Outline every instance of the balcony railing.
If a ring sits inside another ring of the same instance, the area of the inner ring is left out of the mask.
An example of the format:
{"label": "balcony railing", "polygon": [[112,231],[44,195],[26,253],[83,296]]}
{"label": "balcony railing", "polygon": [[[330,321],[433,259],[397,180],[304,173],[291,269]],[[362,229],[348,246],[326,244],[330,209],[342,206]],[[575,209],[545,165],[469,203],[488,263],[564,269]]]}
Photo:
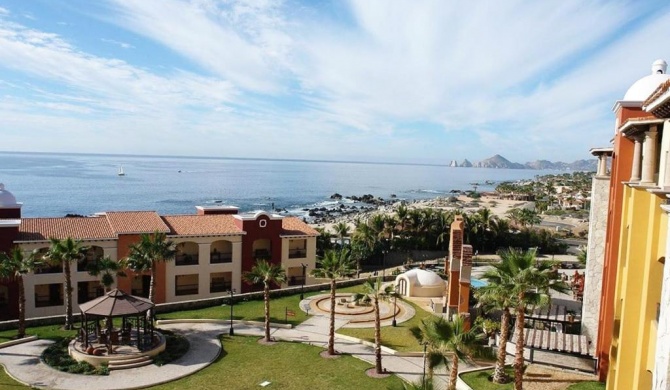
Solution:
{"label": "balcony railing", "polygon": [[259,249],[254,251],[254,257],[257,259],[270,259],[270,251],[266,249]]}
{"label": "balcony railing", "polygon": [[58,273],[63,272],[63,270],[62,266],[58,265],[54,265],[44,264],[44,265],[37,267],[34,272],[36,274],[43,274]]}
{"label": "balcony railing", "polygon": [[229,263],[233,262],[232,261],[232,253],[211,253],[210,256],[210,264]]}
{"label": "balcony railing", "polygon": [[289,257],[290,259],[299,258],[305,258],[306,256],[306,249],[289,249]]}
{"label": "balcony railing", "polygon": [[181,266],[196,265],[199,263],[198,255],[196,254],[178,254],[180,255],[176,255],[175,260],[177,266]]}
{"label": "balcony railing", "polygon": [[210,289],[210,293],[216,293],[221,292],[230,291],[232,286],[230,281],[218,281],[214,280],[211,282]]}
{"label": "balcony railing", "polygon": [[182,285],[176,285],[175,288],[175,295],[179,296],[184,295],[193,295],[198,294],[198,284],[184,284]]}
{"label": "balcony railing", "polygon": [[35,307],[43,307],[56,306],[60,306],[64,304],[62,297],[35,294]]}
{"label": "balcony railing", "polygon": [[291,286],[303,285],[305,281],[305,277],[301,276],[290,276],[288,280],[288,285]]}

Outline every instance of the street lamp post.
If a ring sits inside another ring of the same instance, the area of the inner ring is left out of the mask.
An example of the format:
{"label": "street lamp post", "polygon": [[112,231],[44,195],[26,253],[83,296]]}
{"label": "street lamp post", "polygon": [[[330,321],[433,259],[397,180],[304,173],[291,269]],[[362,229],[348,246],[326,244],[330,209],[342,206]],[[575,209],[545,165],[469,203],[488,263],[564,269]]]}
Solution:
{"label": "street lamp post", "polygon": [[395,294],[394,295],[394,300],[393,315],[392,326],[395,327],[397,326],[396,318],[396,314],[398,289],[398,285],[396,284],[394,287]]}
{"label": "street lamp post", "polygon": [[230,324],[229,335],[232,336],[234,335],[233,320],[233,307],[234,299],[233,301],[235,291],[236,290],[231,288],[230,293]]}
{"label": "street lamp post", "polygon": [[422,388],[425,389],[426,385],[425,379],[426,363],[426,359],[427,343],[423,343],[423,369],[422,384]]}
{"label": "street lamp post", "polygon": [[304,287],[306,275],[306,272],[307,264],[301,263],[302,269],[302,276],[301,287],[300,300],[302,301],[304,298]]}

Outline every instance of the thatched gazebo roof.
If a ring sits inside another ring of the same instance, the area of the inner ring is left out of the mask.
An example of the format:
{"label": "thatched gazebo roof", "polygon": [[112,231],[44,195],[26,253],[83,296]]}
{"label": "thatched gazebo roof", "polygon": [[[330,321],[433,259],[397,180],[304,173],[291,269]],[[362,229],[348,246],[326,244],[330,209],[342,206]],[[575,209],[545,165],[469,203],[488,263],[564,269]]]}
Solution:
{"label": "thatched gazebo roof", "polygon": [[148,299],[126,294],[118,289],[114,289],[100,297],[79,305],[81,312],[87,315],[94,315],[106,317],[113,317],[135,315],[141,314],[154,307],[154,304]]}

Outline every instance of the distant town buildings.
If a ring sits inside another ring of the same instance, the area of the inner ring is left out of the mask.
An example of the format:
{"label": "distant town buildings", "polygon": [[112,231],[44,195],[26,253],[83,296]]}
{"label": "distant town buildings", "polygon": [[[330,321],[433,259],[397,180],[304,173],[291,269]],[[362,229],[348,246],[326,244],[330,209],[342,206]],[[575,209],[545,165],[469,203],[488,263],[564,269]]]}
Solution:
{"label": "distant town buildings", "polygon": [[[299,285],[304,282],[311,283],[309,273],[315,266],[317,232],[298,218],[284,217],[263,212],[252,214],[238,214],[237,207],[225,206],[196,207],[198,213],[190,215],[160,215],[153,211],[117,211],[100,213],[91,217],[21,218],[21,205],[0,183],[0,251],[9,252],[13,246],[19,246],[26,254],[34,250],[46,254],[50,238],[63,239],[69,237],[81,241],[88,249],[85,259],[71,266],[74,306],[102,295],[103,291],[97,277],[89,275],[87,265],[105,256],[117,261],[127,256],[131,245],[138,242],[142,233],[163,232],[176,244],[177,253],[175,261],[158,264],[155,303],[174,302],[223,296],[233,289],[239,292],[251,291],[253,287],[241,281],[242,274],[252,268],[256,260],[262,258],[281,265],[287,271],[287,285]],[[53,267],[43,263],[36,271],[24,276],[27,318],[64,314],[64,279],[62,267]],[[0,321],[18,318],[18,290],[15,281],[0,281]],[[148,296],[150,275],[137,275],[125,270],[126,276],[117,278],[115,286],[132,295]]]}

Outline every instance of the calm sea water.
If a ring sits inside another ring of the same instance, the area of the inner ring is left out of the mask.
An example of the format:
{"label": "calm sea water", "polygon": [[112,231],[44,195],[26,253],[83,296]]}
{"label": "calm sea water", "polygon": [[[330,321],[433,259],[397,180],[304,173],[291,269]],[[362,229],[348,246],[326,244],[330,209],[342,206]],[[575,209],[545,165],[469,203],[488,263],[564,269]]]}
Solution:
{"label": "calm sea water", "polygon": [[[472,189],[471,183],[481,183],[479,190],[492,189],[495,185],[484,185],[485,181],[519,180],[551,172],[545,171],[525,170],[454,168],[442,166],[241,159],[49,154],[18,153],[0,153],[0,180],[23,204],[22,215],[26,217],[47,216],[63,216],[68,213],[88,215],[101,211],[122,210],[155,210],[163,214],[193,214],[197,205],[225,204],[239,207],[241,212],[257,210],[269,210],[272,204],[295,215],[304,215],[302,209],[319,205],[333,205],[329,198],[335,191],[345,196],[369,194],[387,199],[394,193],[400,199],[425,199],[447,194],[452,189]],[[126,176],[118,176],[117,171],[122,164]]]}

